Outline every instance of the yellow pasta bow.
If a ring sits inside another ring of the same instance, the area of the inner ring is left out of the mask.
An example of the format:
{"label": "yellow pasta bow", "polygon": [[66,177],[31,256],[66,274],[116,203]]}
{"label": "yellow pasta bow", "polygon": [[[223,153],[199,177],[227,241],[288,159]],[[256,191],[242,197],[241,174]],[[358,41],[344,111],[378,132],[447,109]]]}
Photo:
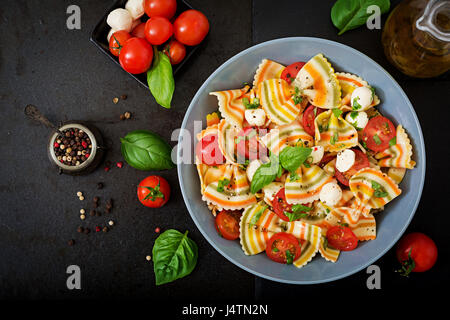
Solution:
{"label": "yellow pasta bow", "polygon": [[283,65],[267,59],[263,59],[259,66],[258,67],[255,76],[254,75],[253,87],[257,88],[260,83],[266,80],[273,79],[278,79],[280,78],[282,73],[285,68]]}
{"label": "yellow pasta bow", "polygon": [[243,102],[243,98],[245,98],[248,91],[250,87],[248,86],[243,87],[245,88],[239,89],[222,91],[212,92],[209,94],[217,96],[219,106],[219,110],[223,118],[229,123],[241,129],[244,118],[245,111],[245,107]]}
{"label": "yellow pasta bow", "polygon": [[[341,109],[344,111],[348,111],[352,110],[351,103],[351,97],[352,93],[356,88],[364,86],[369,87],[367,82],[361,78],[355,75],[348,73],[335,73],[340,86],[342,94]],[[378,96],[374,94],[372,103],[368,106],[362,109],[357,110],[359,111],[363,111],[373,107],[380,103]]]}
{"label": "yellow pasta bow", "polygon": [[305,146],[310,148],[313,144],[313,137],[306,133],[301,124],[297,121],[293,121],[293,122],[287,125],[279,126],[273,129],[267,134],[261,138],[261,142],[273,153],[277,155],[288,145],[294,146],[301,142]]}
{"label": "yellow pasta bow", "polygon": [[341,117],[343,116],[336,117],[334,110],[329,110],[318,115],[315,120],[315,131],[316,145],[324,147],[325,151],[336,152],[356,146],[358,143],[358,135],[356,129],[350,124]]}
{"label": "yellow pasta bow", "polygon": [[411,160],[412,154],[412,147],[409,139],[404,129],[401,125],[398,125],[396,132],[396,143],[385,150],[375,155],[375,159],[380,159],[377,164],[381,167],[389,167],[411,169],[415,167],[415,162]]}

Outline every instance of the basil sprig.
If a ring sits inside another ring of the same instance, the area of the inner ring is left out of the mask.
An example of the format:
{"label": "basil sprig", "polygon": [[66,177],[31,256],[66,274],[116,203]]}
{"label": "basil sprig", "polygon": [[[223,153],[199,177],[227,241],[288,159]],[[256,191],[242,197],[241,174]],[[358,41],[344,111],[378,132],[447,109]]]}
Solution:
{"label": "basil sprig", "polygon": [[372,187],[375,191],[374,192],[374,197],[378,198],[382,198],[388,196],[388,194],[384,188],[377,182],[373,180],[371,182]]}
{"label": "basil sprig", "polygon": [[277,156],[273,154],[269,156],[270,161],[260,166],[256,171],[252,179],[250,190],[253,195],[259,191],[265,186],[269,184],[274,181],[278,177],[280,177],[282,173],[282,169],[280,165],[279,160]]}
{"label": "basil sprig", "polygon": [[388,12],[390,7],[390,0],[338,0],[333,6],[331,10],[331,19],[334,25],[340,30],[338,36],[349,30],[354,29],[362,25],[366,24],[367,20],[373,14],[373,10],[368,12],[367,8],[372,5],[376,5],[380,8],[381,14]]}
{"label": "basil sprig", "polygon": [[163,233],[156,239],[152,252],[153,256],[156,285],[168,283],[188,275],[192,272],[196,265],[198,257],[198,247],[194,241],[187,237],[188,231],[183,234],[178,231],[173,229],[169,229]]}
{"label": "basil sprig", "polygon": [[311,208],[300,204],[296,204],[292,206],[292,212],[285,211],[284,214],[288,217],[290,222],[301,219],[302,218],[308,218],[309,216],[309,214],[307,212],[311,211]]}
{"label": "basil sprig", "polygon": [[147,80],[149,88],[151,92],[157,103],[166,108],[170,108],[173,94],[175,87],[171,63],[167,55],[155,49],[154,50],[154,59],[152,67],[147,71]]}
{"label": "basil sprig", "polygon": [[249,224],[249,227],[251,227],[256,224],[259,220],[262,214],[266,210],[268,206],[266,205],[265,205],[253,215]]}
{"label": "basil sprig", "polygon": [[292,174],[305,162],[310,155],[313,149],[299,146],[291,147],[293,146],[286,146],[280,153],[280,158],[281,166]]}
{"label": "basil sprig", "polygon": [[158,170],[169,169],[175,166],[171,158],[171,146],[158,135],[149,131],[143,130],[137,130],[129,133],[123,138],[120,139],[121,143],[121,152],[126,162],[133,167],[140,170]]}

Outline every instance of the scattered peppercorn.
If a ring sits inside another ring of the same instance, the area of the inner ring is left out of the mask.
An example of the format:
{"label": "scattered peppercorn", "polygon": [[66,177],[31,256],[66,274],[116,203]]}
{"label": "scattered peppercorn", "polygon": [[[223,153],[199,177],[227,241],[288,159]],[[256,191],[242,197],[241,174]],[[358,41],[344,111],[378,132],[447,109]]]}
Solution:
{"label": "scattered peppercorn", "polygon": [[102,230],[102,231],[106,233],[107,232],[109,231],[109,228],[105,226]]}
{"label": "scattered peppercorn", "polygon": [[114,224],[114,221],[111,220],[107,223],[111,226],[115,225]]}
{"label": "scattered peppercorn", "polygon": [[103,188],[104,187],[103,183],[99,182],[98,184],[97,182],[97,189],[99,190]]}
{"label": "scattered peppercorn", "polygon": [[84,232],[84,228],[80,226],[80,227],[77,228],[77,232],[82,233]]}
{"label": "scattered peppercorn", "polygon": [[160,233],[160,229],[158,226],[156,229],[155,227],[155,232],[158,233]]}
{"label": "scattered peppercorn", "polygon": [[147,261],[150,261],[151,260],[151,256],[149,255],[147,255],[146,258]]}
{"label": "scattered peppercorn", "polygon": [[100,226],[96,226],[96,230],[95,228],[96,232],[100,232],[101,231],[101,227]]}
{"label": "scattered peppercorn", "polygon": [[120,120],[125,120],[125,115],[123,114],[122,113],[119,117]]}
{"label": "scattered peppercorn", "polygon": [[99,199],[98,195],[97,197],[96,195],[93,199],[94,202],[97,203],[98,203]]}
{"label": "scattered peppercorn", "polygon": [[90,211],[90,216],[95,216],[96,214],[96,210],[92,209]]}
{"label": "scattered peppercorn", "polygon": [[123,162],[121,161],[119,162],[117,162],[116,165],[118,168],[122,168],[123,166]]}
{"label": "scattered peppercorn", "polygon": [[124,113],[125,120],[126,119],[130,119],[131,117],[131,113],[127,111],[127,112]]}
{"label": "scattered peppercorn", "polygon": [[84,220],[85,219],[85,215],[83,214],[81,214],[80,217],[81,220]]}
{"label": "scattered peppercorn", "polygon": [[85,199],[84,196],[80,196],[79,199],[81,201],[83,201]]}
{"label": "scattered peppercorn", "polygon": [[77,196],[80,197],[83,195],[81,191],[79,191],[78,193],[77,191]]}
{"label": "scattered peppercorn", "polygon": [[85,213],[85,209],[80,209],[80,213],[83,214]]}
{"label": "scattered peppercorn", "polygon": [[116,104],[118,103],[119,99],[116,97],[113,98],[113,103]]}
{"label": "scattered peppercorn", "polygon": [[71,246],[73,246],[75,243],[76,242],[72,239],[68,241],[68,245]]}
{"label": "scattered peppercorn", "polygon": [[127,99],[127,95],[126,94],[122,94],[124,95],[120,95],[122,96],[120,97],[122,100],[126,100]]}

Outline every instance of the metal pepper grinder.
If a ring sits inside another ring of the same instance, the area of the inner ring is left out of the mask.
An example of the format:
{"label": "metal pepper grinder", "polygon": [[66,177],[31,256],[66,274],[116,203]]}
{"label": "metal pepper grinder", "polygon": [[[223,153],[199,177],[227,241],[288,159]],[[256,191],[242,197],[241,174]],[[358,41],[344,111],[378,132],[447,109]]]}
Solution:
{"label": "metal pepper grinder", "polygon": [[[92,172],[101,162],[105,154],[106,150],[102,136],[99,130],[95,126],[90,123],[72,120],[63,122],[59,127],[50,122],[46,117],[42,115],[36,107],[32,105],[28,105],[25,109],[25,115],[31,119],[39,122],[53,130],[47,142],[47,152],[50,160],[58,168],[59,172],[72,175],[83,175]],[[58,157],[55,152],[55,143],[58,139],[58,137],[65,137],[64,131],[69,129],[78,129],[85,133],[89,139],[91,147],[89,157],[84,161],[77,165],[69,165],[58,159]]]}

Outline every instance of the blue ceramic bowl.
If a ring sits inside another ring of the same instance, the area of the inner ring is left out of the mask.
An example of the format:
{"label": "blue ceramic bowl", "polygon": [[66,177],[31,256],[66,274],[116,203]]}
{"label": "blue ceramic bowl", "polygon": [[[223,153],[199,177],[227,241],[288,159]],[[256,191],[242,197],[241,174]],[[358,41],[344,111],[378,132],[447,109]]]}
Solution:
{"label": "blue ceramic bowl", "polygon": [[190,140],[193,147],[194,120],[204,121],[207,114],[217,109],[217,98],[207,93],[214,91],[241,88],[244,81],[251,82],[258,65],[262,59],[267,58],[286,65],[298,61],[306,61],[318,53],[323,53],[332,64],[336,71],[343,71],[359,75],[374,87],[382,102],[379,108],[383,114],[393,120],[394,124],[402,124],[408,133],[414,147],[414,159],[417,163],[416,169],[408,171],[400,186],[403,192],[400,196],[386,206],[385,211],[376,214],[377,228],[377,238],[373,241],[361,242],[356,250],[342,253],[336,263],[327,262],[318,254],[312,261],[302,268],[274,263],[263,253],[253,256],[245,256],[238,241],[229,241],[220,237],[215,230],[212,215],[201,198],[200,184],[195,165],[178,163],[178,174],[184,200],[191,216],[200,231],[214,248],[230,261],[241,268],[266,279],[293,284],[311,284],[332,281],[351,275],[374,263],[396,243],[409,224],[419,203],[425,178],[425,149],[420,124],[411,103],[397,82],[379,65],[368,57],[356,50],[336,42],[316,38],[296,37],[273,40],[256,45],[241,52],[224,63],[208,78],[195,95],[186,113],[182,126],[187,132],[182,130],[178,142]]}

